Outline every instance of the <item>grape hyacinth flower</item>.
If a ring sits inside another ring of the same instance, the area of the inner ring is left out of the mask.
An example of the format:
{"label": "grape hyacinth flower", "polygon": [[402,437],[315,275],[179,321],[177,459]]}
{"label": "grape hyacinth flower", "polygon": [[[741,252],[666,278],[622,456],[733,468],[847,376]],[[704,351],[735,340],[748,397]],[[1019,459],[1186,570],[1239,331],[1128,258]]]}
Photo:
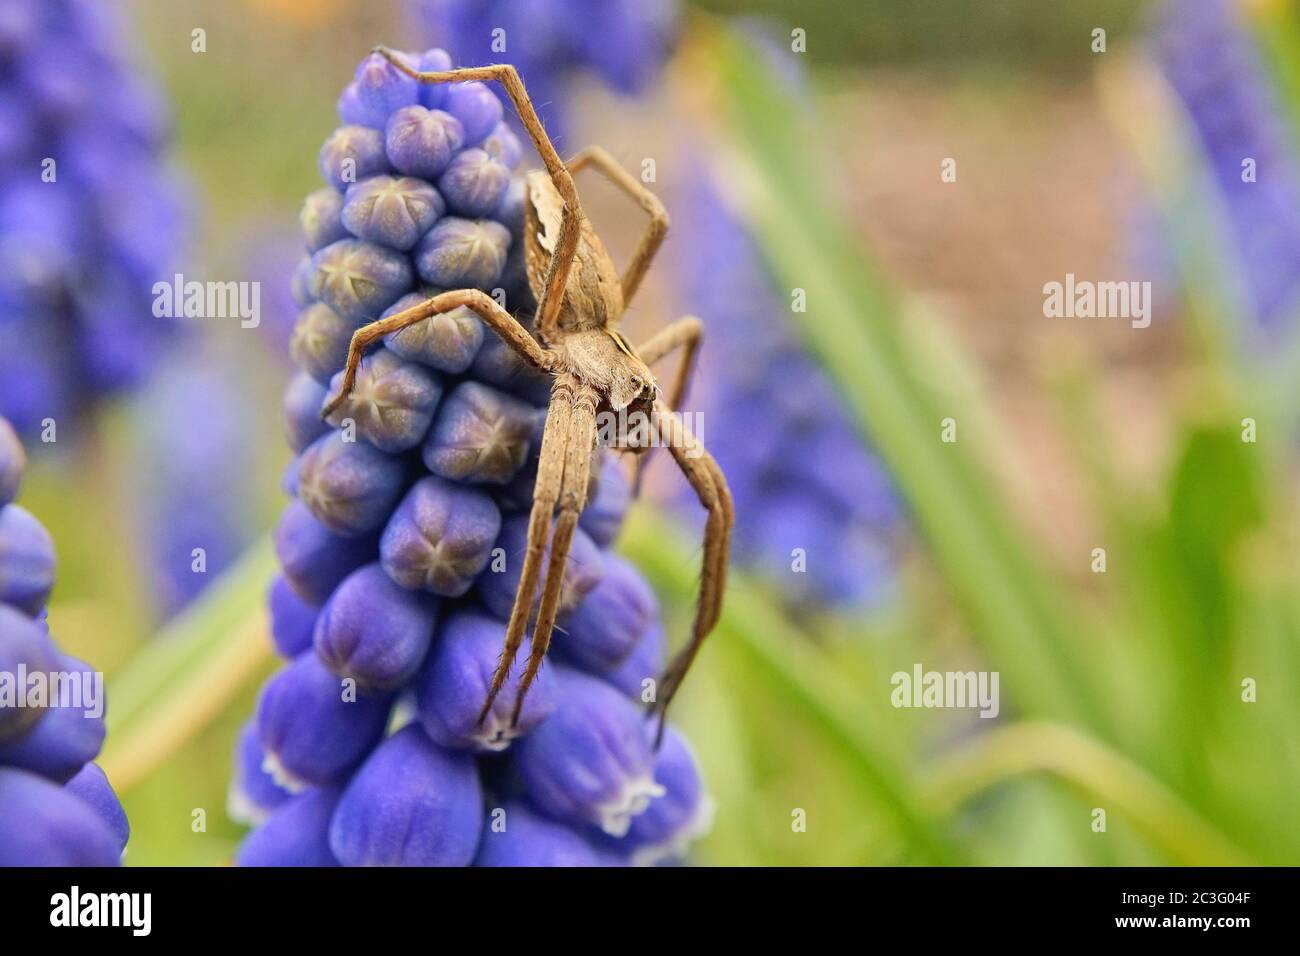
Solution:
{"label": "grape hyacinth flower", "polygon": [[[1180,102],[1203,148],[1212,180],[1218,188],[1251,315],[1262,329],[1269,330],[1286,320],[1300,303],[1300,272],[1295,268],[1300,256],[1300,166],[1284,122],[1281,105],[1270,85],[1261,57],[1243,23],[1238,5],[1225,0],[1187,0],[1162,6],[1152,39],[1155,59]],[[1248,176],[1242,164],[1251,159],[1252,176]]]}
{"label": "grape hyacinth flower", "polygon": [[203,350],[175,356],[134,398],[135,459],[143,464],[134,491],[139,530],[151,562],[150,581],[158,614],[165,620],[183,608],[237,559],[254,535],[247,504],[256,464],[248,436],[256,414],[251,397],[239,384],[237,367],[219,355]]}
{"label": "grape hyacinth flower", "polygon": [[[297,458],[284,483],[291,498],[274,535],[282,572],[269,593],[272,638],[285,664],[262,691],[254,722],[241,734],[229,803],[232,815],[255,826],[237,856],[241,865],[618,865],[680,855],[699,830],[707,801],[689,753],[674,734],[656,755],[641,695],[658,678],[663,654],[655,595],[634,567],[608,553],[630,497],[619,463],[603,458],[572,548],[555,645],[515,724],[511,712],[528,647],[521,648],[507,687],[481,721],[478,715],[496,666],[519,570],[549,386],[465,308],[398,331],[364,358],[353,394],[324,423],[320,410],[337,388],[350,334],[366,322],[407,308],[443,288],[472,286],[496,294],[527,323],[535,304],[517,266],[522,232],[521,180],[512,173],[523,152],[494,97],[482,84],[419,87],[378,56],[370,56],[338,102],[342,123],[320,154],[326,187],[309,195],[302,215],[307,255],[294,357],[300,370],[285,392],[286,431]],[[406,54],[412,64],[447,65],[446,53]],[[347,182],[343,160],[355,156],[356,181]]]}
{"label": "grape hyacinth flower", "polygon": [[583,0],[577,3],[548,0],[412,0],[411,18],[415,27],[451,52],[457,66],[474,66],[510,62],[519,70],[541,117],[555,139],[566,125],[560,107],[566,81],[580,73],[593,75],[613,91],[630,96],[644,92],[668,58],[676,36],[679,14],[676,0]]}
{"label": "grape hyacinth flower", "polygon": [[58,689],[103,687],[87,665],[61,653],[51,639],[44,618],[44,605],[54,584],[54,554],[51,539],[34,517],[14,502],[25,465],[24,451],[11,425],[0,417],[0,866],[113,866],[120,862],[129,834],[126,817],[103,772],[92,763],[104,742],[103,700],[60,693]]}
{"label": "grape hyacinth flower", "polygon": [[183,230],[183,204],[161,161],[169,130],[160,97],[127,56],[127,40],[111,6],[91,0],[6,0],[0,30],[0,410],[21,434],[32,434],[48,418],[60,423],[96,399],[135,384],[156,363],[169,337],[169,323],[152,314],[154,283],[172,276],[171,261]]}
{"label": "grape hyacinth flower", "polygon": [[[863,442],[825,373],[800,349],[784,313],[790,307],[779,298],[746,226],[727,206],[703,164],[691,160],[673,218],[682,240],[672,260],[685,304],[705,319],[707,330],[701,351],[698,402],[702,417],[710,423],[710,447],[728,477],[737,507],[734,554],[782,585],[784,593],[796,604],[851,606],[877,599],[893,580],[886,542],[899,521],[898,507],[883,466]],[[789,388],[772,388],[772,382],[790,383]]]}

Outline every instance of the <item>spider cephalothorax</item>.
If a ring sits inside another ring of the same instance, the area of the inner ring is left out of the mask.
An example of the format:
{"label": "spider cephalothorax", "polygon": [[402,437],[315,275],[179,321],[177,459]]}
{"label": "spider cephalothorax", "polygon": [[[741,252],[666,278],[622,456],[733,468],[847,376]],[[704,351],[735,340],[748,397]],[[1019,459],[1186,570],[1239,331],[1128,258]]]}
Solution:
{"label": "spider cephalothorax", "polygon": [[[563,163],[546,135],[514,66],[504,65],[431,72],[416,71],[398,55],[381,47],[378,51],[399,70],[423,82],[500,81],[546,166],[527,175],[524,250],[528,281],[538,303],[532,332],[483,291],[468,289],[443,292],[414,307],[358,329],[351,342],[341,389],[324,411],[328,416],[351,392],[364,350],[387,334],[464,305],[535,367],[554,378],[543,438],[520,583],[506,631],[503,651],[482,711],[485,716],[504,683],[532,616],[539,579],[542,586],[526,669],[520,683],[514,711],[515,718],[544,658],[560,607],[564,568],[586,496],[597,435],[597,416],[604,412],[637,412],[651,433],[616,445],[639,455],[652,445],[665,445],[707,510],[701,589],[690,641],[671,661],[657,689],[654,706],[661,717],[720,613],[734,513],[730,494],[720,468],[676,414],[701,336],[702,325],[694,316],[676,320],[635,350],[614,327],[634,295],[665,235],[669,219],[657,197],[596,146]],[[590,165],[639,203],[651,221],[622,276],[583,213],[572,175]],[[669,399],[663,399],[650,365],[681,348],[678,376]],[[550,542],[545,578],[541,573]]]}

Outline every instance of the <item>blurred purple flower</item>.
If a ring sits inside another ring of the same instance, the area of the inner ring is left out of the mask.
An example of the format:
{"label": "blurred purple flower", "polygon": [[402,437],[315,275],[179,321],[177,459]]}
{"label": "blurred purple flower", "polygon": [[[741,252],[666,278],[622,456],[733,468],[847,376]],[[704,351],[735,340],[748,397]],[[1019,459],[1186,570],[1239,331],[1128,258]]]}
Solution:
{"label": "blurred purple flower", "polygon": [[255,535],[249,503],[257,471],[257,409],[240,383],[236,364],[211,351],[199,350],[175,355],[134,398],[135,458],[141,463],[138,480],[133,484],[139,535],[148,554],[156,608],[164,620],[182,609],[236,560]]}
{"label": "blurred purple flower", "polygon": [[678,27],[679,12],[676,0],[579,0],[573,3],[556,0],[410,0],[411,20],[427,39],[447,48],[456,67],[507,62],[517,66],[536,109],[554,137],[561,135],[566,121],[560,105],[566,82],[578,74],[592,74],[608,87],[624,95],[641,94],[655,78],[672,50]]}
{"label": "blurred purple flower", "polygon": [[[1213,182],[1218,186],[1251,315],[1267,331],[1289,318],[1300,304],[1300,167],[1280,103],[1238,5],[1227,0],[1182,0],[1163,4],[1156,22],[1151,48],[1159,66],[1181,102],[1203,149]],[[1247,181],[1242,165],[1253,160],[1254,177]]]}
{"label": "blurred purple flower", "polygon": [[[681,283],[682,305],[703,319],[706,331],[700,357],[698,406],[708,426],[708,444],[728,478],[736,502],[735,557],[769,575],[794,602],[846,606],[875,600],[890,586],[893,576],[888,544],[899,522],[899,506],[882,465],[857,432],[828,377],[799,346],[786,314],[790,306],[775,289],[748,228],[728,207],[701,162],[692,161],[673,212],[675,231],[681,238],[671,262]],[[797,572],[796,555],[802,553],[807,569]]]}
{"label": "blurred purple flower", "polygon": [[23,434],[33,433],[47,417],[62,422],[101,396],[135,385],[158,360],[176,326],[152,315],[153,283],[171,278],[173,257],[184,235],[187,212],[180,191],[161,162],[168,124],[160,98],[127,57],[128,41],[111,6],[87,0],[6,0],[0,42],[0,411]]}

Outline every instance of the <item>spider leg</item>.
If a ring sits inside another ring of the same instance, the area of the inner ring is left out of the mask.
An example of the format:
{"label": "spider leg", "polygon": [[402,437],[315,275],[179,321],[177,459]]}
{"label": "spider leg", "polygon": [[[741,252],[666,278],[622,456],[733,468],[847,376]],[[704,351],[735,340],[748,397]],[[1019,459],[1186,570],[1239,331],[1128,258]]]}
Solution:
{"label": "spider leg", "polygon": [[[659,331],[635,351],[645,364],[650,365],[672,353],[679,348],[683,349],[676,378],[668,399],[668,407],[673,410],[680,409],[695,366],[695,361],[702,339],[704,328],[701,320],[693,316],[686,316],[671,323]],[[652,447],[632,456],[629,477],[633,497],[639,497],[642,476]]]}
{"label": "spider leg", "polygon": [[357,370],[364,352],[369,346],[386,335],[424,320],[435,314],[451,311],[460,306],[468,306],[495,332],[534,366],[544,371],[552,371],[552,358],[522,325],[490,296],[480,290],[466,289],[445,292],[392,316],[367,324],[356,331],[351,340],[344,370],[344,378],[338,393],[324,408],[321,417],[327,417],[344,401],[354,388]]}
{"label": "spider leg", "polygon": [[632,299],[662,243],[670,224],[668,213],[659,198],[641,182],[634,177],[602,147],[590,146],[581,151],[568,161],[567,165],[571,173],[576,174],[588,165],[592,166],[622,191],[636,201],[650,217],[650,222],[621,278],[622,295],[625,309]]}
{"label": "spider leg", "polygon": [[572,176],[555,149],[533,106],[518,72],[513,65],[503,64],[438,71],[417,71],[394,52],[384,47],[376,47],[375,51],[386,58],[395,68],[418,81],[434,83],[477,81],[498,81],[506,91],[564,203],[557,243],[548,270],[544,290],[537,311],[537,330],[545,338],[554,335],[569,275],[578,246],[582,209]]}
{"label": "spider leg", "polygon": [[507,678],[529,621],[541,566],[551,528],[553,512],[560,495],[566,462],[566,451],[570,441],[576,380],[569,374],[555,380],[543,435],[533,502],[530,514],[525,553],[518,587],[506,631],[502,653],[478,719],[479,725],[484,721]]}
{"label": "spider leg", "polygon": [[584,385],[574,396],[559,501],[559,511],[550,550],[550,556],[537,619],[534,627],[527,666],[518,688],[511,725],[517,724],[525,697],[541,666],[547,652],[558,612],[567,560],[580,515],[586,504],[591,461],[595,443],[595,411],[598,397],[594,389]]}
{"label": "spider leg", "polygon": [[690,641],[672,659],[661,678],[652,711],[658,714],[659,722],[656,738],[656,748],[662,738],[666,711],[707,636],[716,624],[721,612],[728,568],[731,534],[734,523],[734,506],[725,478],[716,462],[678,417],[661,402],[656,404],[658,436],[669,446],[672,455],[707,512],[703,546],[702,576],[698,601]]}

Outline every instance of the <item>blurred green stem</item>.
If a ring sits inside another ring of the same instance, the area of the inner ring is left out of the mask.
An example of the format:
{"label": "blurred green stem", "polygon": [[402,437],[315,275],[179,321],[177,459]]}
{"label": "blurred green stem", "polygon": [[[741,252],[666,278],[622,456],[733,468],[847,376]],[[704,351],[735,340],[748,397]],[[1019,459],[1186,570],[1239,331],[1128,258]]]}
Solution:
{"label": "blurred green stem", "polygon": [[276,565],[270,541],[265,539],[251,547],[242,558],[178,616],[168,623],[108,686],[108,745],[99,762],[119,793],[129,790],[220,714],[223,708],[263,669],[272,656],[265,611],[265,592]]}
{"label": "blurred green stem", "polygon": [[[766,594],[764,588],[732,570],[729,597],[712,640],[726,642],[742,650],[795,719],[803,719],[856,770],[863,785],[891,812],[923,863],[957,864],[962,860],[896,761],[872,736],[861,721],[853,717],[852,693],[819,657],[817,649],[789,623],[783,611]],[[698,584],[698,560],[682,531],[667,517],[643,506],[630,516],[620,538],[620,548],[662,589],[690,599]]]}
{"label": "blurred green stem", "polygon": [[1064,726],[1038,722],[1026,722],[993,729],[962,750],[945,758],[932,773],[928,790],[930,804],[939,812],[950,813],[980,794],[1023,774],[1050,772],[1106,811],[1118,811],[1147,839],[1173,861],[1186,865],[1249,865],[1252,861],[1236,846],[1188,806],[1162,782],[1138,766],[1084,734]]}
{"label": "blurred green stem", "polygon": [[[851,225],[839,214],[825,184],[833,178],[816,132],[803,120],[807,105],[761,65],[768,59],[758,47],[733,32],[708,41],[698,57],[717,77],[734,144],[719,143],[719,182],[740,197],[760,239],[770,270],[785,289],[805,289],[809,309],[791,314],[805,345],[823,362],[855,417],[889,467],[919,529],[987,652],[996,658],[1019,707],[1039,716],[1085,722],[1103,732],[1110,731],[1099,685],[1105,675],[1080,633],[1068,600],[1002,507],[998,494],[965,444],[980,441],[962,407],[927,385],[918,360],[897,328],[901,315]],[[960,440],[941,441],[941,430],[949,417],[960,426]]]}

